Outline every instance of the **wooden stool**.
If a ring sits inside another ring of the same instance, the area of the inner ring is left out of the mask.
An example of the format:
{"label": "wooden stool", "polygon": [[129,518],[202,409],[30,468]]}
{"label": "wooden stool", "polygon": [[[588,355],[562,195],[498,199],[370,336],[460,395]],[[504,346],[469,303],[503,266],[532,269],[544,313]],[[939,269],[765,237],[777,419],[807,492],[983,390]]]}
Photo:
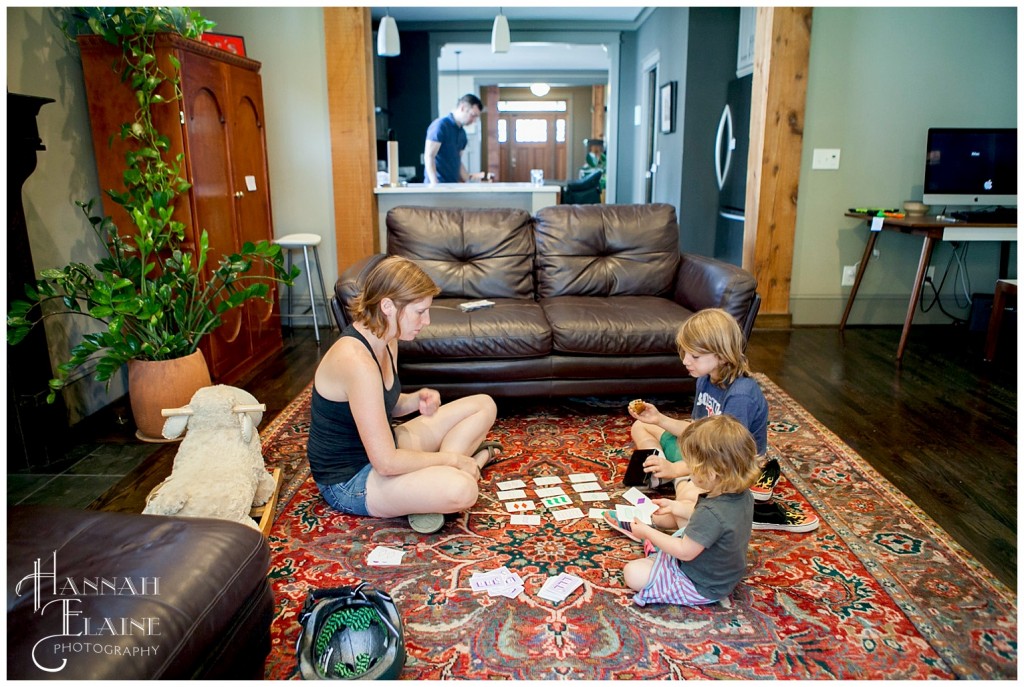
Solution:
{"label": "wooden stool", "polygon": [[1002,324],[1003,315],[1008,304],[1016,305],[1017,286],[1016,280],[1000,279],[996,283],[992,306],[992,311],[990,316],[984,354],[984,360],[989,363],[994,359]]}

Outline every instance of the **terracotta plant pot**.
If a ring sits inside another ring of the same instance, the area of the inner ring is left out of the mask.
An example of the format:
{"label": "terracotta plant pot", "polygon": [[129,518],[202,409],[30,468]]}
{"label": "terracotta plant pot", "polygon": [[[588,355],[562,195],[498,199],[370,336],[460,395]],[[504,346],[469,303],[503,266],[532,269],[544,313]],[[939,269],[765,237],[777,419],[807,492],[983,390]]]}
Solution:
{"label": "terracotta plant pot", "polygon": [[165,419],[161,415],[162,409],[180,407],[188,404],[194,394],[198,389],[212,384],[206,360],[201,351],[197,351],[191,355],[167,361],[128,361],[128,386],[130,403],[137,430],[136,435],[141,441],[162,442],[162,430]]}

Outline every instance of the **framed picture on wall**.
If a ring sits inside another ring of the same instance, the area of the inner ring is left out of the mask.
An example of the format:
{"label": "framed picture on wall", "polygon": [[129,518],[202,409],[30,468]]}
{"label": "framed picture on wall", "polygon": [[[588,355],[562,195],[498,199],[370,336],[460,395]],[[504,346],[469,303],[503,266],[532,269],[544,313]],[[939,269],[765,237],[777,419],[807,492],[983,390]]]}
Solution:
{"label": "framed picture on wall", "polygon": [[677,81],[670,81],[660,87],[660,129],[661,133],[673,133],[675,129],[676,114],[675,109]]}

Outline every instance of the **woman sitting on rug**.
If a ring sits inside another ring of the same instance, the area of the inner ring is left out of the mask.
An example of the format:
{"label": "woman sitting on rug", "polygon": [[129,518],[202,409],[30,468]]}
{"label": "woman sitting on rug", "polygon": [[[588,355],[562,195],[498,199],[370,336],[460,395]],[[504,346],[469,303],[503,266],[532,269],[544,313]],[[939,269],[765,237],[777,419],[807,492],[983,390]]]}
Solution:
{"label": "woman sitting on rug", "polygon": [[[327,504],[345,513],[386,518],[408,515],[411,528],[422,533],[437,532],[444,524],[444,514],[462,511],[476,503],[481,469],[494,458],[501,445],[484,439],[496,419],[496,405],[488,395],[474,395],[442,405],[438,391],[426,388],[403,394],[396,364],[399,340],[411,341],[429,322],[429,308],[439,289],[425,272],[408,259],[392,256],[381,261],[367,276],[362,291],[351,308],[352,323],[323,357],[315,373],[311,407],[311,422],[307,451],[313,477]],[[417,416],[398,425],[392,419],[418,412]]]}
{"label": "woman sitting on rug", "polygon": [[[752,529],[753,497],[749,489],[760,472],[755,443],[749,431],[730,415],[713,415],[696,421],[689,425],[679,438],[680,448],[687,457],[692,481],[705,493],[698,500],[685,527],[670,535],[635,519],[630,523],[609,522],[613,527],[637,541],[651,542],[650,556],[627,562],[623,572],[626,585],[637,592],[633,601],[642,606],[651,603],[698,605],[713,603],[729,595],[746,573],[746,555]],[[669,499],[653,499],[659,507],[654,516],[678,515],[685,506],[682,502]]]}

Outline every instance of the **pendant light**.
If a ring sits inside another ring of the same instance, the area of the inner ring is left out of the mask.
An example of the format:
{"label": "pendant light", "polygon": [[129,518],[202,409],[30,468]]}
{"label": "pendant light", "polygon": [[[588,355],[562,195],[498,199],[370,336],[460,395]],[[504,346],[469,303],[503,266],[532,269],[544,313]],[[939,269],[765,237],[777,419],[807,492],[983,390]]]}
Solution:
{"label": "pendant light", "polygon": [[396,22],[394,18],[390,17],[388,12],[380,21],[377,38],[377,54],[380,56],[389,57],[398,56],[400,53],[400,40]]}
{"label": "pendant light", "polygon": [[499,14],[495,17],[492,29],[491,43],[492,53],[505,53],[509,52],[510,46],[510,32],[507,19],[499,7]]}

